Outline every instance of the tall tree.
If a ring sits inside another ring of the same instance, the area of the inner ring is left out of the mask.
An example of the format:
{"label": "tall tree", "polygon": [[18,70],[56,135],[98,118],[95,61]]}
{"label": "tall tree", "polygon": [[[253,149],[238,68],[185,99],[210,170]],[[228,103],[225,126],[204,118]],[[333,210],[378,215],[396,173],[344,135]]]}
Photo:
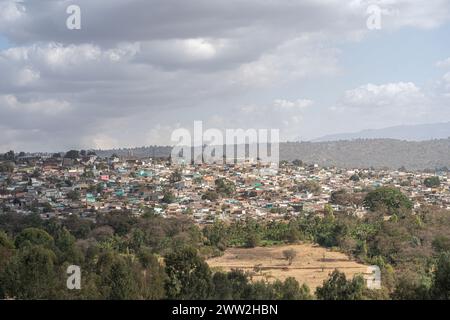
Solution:
{"label": "tall tree", "polygon": [[191,247],[186,247],[182,248],[177,248],[174,252],[170,253],[165,257],[166,271],[168,278],[166,285],[167,294],[169,299],[186,299],[190,300],[195,299],[206,299],[210,296],[212,287],[211,278],[211,272],[205,261],[200,257],[195,249]]}
{"label": "tall tree", "polygon": [[6,268],[5,273],[5,290],[8,297],[20,299],[51,299],[58,297],[57,290],[60,286],[57,280],[57,275],[55,267],[56,257],[53,251],[40,245],[30,245],[19,249],[18,253],[11,261]]}
{"label": "tall tree", "polygon": [[359,276],[355,277],[351,280],[347,280],[345,274],[335,270],[330,276],[328,280],[324,281],[323,286],[316,288],[316,294],[317,298],[321,300],[362,300],[364,297],[365,286],[365,282],[363,278]]}

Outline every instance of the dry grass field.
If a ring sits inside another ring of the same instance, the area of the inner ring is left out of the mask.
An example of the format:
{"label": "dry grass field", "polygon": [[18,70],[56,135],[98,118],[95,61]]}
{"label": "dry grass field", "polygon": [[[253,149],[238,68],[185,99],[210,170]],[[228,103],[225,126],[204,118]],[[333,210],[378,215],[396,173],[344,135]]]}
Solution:
{"label": "dry grass field", "polygon": [[[240,269],[246,271],[251,272],[253,280],[267,279],[269,282],[276,279],[283,280],[289,277],[295,277],[300,284],[306,283],[314,292],[316,287],[322,285],[323,281],[327,279],[329,274],[335,269],[345,273],[351,279],[355,274],[367,272],[367,266],[351,260],[347,255],[338,252],[334,252],[316,245],[310,244],[297,244],[295,245],[288,245],[268,247],[262,247],[246,249],[244,248],[235,248],[227,249],[224,255],[220,257],[206,260],[210,267],[216,270],[230,271],[232,269]],[[291,249],[295,251],[296,255],[291,264],[284,258],[283,251]]]}

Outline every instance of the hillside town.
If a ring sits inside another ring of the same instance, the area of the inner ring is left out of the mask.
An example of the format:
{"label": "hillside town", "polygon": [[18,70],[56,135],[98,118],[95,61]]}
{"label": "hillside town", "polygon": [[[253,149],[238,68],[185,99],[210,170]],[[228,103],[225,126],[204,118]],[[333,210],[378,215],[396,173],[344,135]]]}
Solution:
{"label": "hillside town", "polygon": [[217,220],[232,222],[251,218],[263,221],[281,220],[300,215],[322,215],[331,211],[337,211],[360,217],[367,213],[363,199],[367,192],[381,186],[392,186],[400,189],[413,203],[413,210],[425,205],[433,205],[450,210],[450,183],[447,172],[409,172],[405,170],[345,169],[321,167],[315,164],[306,164],[299,160],[280,163],[279,169],[275,172],[265,165],[249,160],[239,163],[223,165],[202,164],[196,165],[172,165],[169,159],[138,158],[113,155],[102,159],[93,152],[72,150],[64,155],[58,154],[34,155],[6,153],[0,162],[0,213],[13,212],[24,214],[39,214],[42,219],[57,218],[63,219],[71,215],[94,220],[97,214],[124,211],[140,216],[151,214],[169,217],[183,215],[189,217],[198,225],[210,224]]}

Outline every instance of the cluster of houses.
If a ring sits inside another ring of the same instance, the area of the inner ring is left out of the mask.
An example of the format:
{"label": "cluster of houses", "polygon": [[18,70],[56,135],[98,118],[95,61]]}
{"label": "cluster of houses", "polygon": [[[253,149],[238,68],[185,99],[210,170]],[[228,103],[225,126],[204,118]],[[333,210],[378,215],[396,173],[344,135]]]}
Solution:
{"label": "cluster of houses", "polygon": [[[415,209],[428,204],[450,209],[450,183],[446,172],[437,173],[411,172],[392,170],[323,168],[316,165],[282,163],[276,171],[254,161],[249,161],[228,165],[199,164],[193,165],[174,165],[163,159],[143,159],[111,157],[102,158],[92,155],[72,159],[55,156],[40,155],[22,157],[14,160],[10,169],[0,171],[0,213],[13,212],[25,214],[36,213],[45,219],[54,217],[61,218],[73,215],[92,220],[98,213],[129,212],[136,215],[154,214],[165,217],[187,215],[200,224],[209,224],[216,220],[233,221],[249,219],[276,220],[303,214],[322,214],[327,210],[344,211],[357,216],[362,216],[367,212],[362,202],[336,203],[333,199],[333,194],[344,190],[349,194],[361,194],[375,188],[388,185],[397,187],[412,200]],[[437,175],[441,184],[431,187],[424,184],[424,179]],[[231,188],[225,193],[218,189],[218,181],[224,181]]]}

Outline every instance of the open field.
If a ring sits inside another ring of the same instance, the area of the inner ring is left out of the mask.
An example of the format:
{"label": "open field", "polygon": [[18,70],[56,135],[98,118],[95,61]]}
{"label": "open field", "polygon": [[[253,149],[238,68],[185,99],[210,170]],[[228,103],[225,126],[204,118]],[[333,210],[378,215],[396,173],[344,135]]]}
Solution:
{"label": "open field", "polygon": [[[297,244],[295,245],[288,245],[268,247],[262,247],[246,249],[242,248],[235,248],[227,249],[223,256],[207,260],[209,266],[215,269],[226,271],[233,269],[239,269],[253,273],[253,280],[266,279],[270,281],[277,279],[283,280],[289,277],[295,277],[300,284],[305,283],[313,290],[318,286],[322,285],[323,281],[327,279],[329,274],[335,269],[345,273],[347,277],[352,278],[355,274],[367,272],[367,266],[351,260],[347,255],[338,252],[334,252],[316,245],[310,244]],[[283,251],[292,249],[296,252],[296,256],[291,265],[290,265],[283,255]]]}

